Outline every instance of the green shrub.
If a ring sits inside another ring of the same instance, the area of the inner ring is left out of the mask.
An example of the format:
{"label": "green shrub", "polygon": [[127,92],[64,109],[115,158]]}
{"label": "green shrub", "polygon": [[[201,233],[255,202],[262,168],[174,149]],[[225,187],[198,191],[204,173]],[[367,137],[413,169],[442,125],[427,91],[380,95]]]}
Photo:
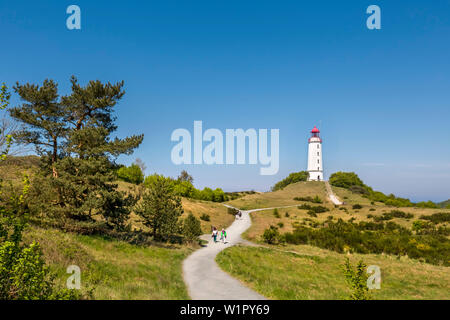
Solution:
{"label": "green shrub", "polygon": [[135,184],[139,184],[143,183],[144,179],[144,175],[141,169],[138,165],[134,164],[130,165],[132,166],[126,167],[124,166],[118,169],[117,174],[118,179],[127,182]]}
{"label": "green shrub", "polygon": [[[307,244],[343,253],[349,248],[353,251],[364,254],[372,253],[379,254],[408,255],[410,258],[423,260],[428,263],[437,264],[450,265],[450,240],[443,235],[437,234],[414,235],[410,230],[392,222],[383,223],[367,222],[363,222],[355,223],[351,221],[347,222],[340,219],[336,222],[328,221],[325,227],[313,229],[302,226],[297,226],[293,232],[284,233],[283,238],[287,243],[296,244]],[[447,232],[443,230],[440,232]]]}
{"label": "green shrub", "polygon": [[272,191],[275,191],[280,190],[284,188],[290,184],[296,183],[302,181],[307,181],[309,175],[307,171],[300,171],[302,172],[291,173],[288,177],[277,183],[272,187]]}
{"label": "green shrub", "polygon": [[292,200],[301,201],[310,202],[319,204],[323,203],[323,202],[320,197],[316,195],[314,198],[310,197],[311,196],[303,197],[296,197]]}
{"label": "green shrub", "polygon": [[362,206],[360,204],[356,204],[352,206],[352,209],[357,210],[362,209]]}
{"label": "green shrub", "polygon": [[270,244],[276,244],[280,242],[280,234],[277,228],[273,226],[271,226],[265,230],[262,236],[263,243],[264,242]]}
{"label": "green shrub", "polygon": [[234,208],[228,207],[227,210],[228,214],[234,215],[235,216],[239,211],[239,210]]}
{"label": "green shrub", "polygon": [[190,214],[184,219],[183,224],[183,237],[184,235],[186,241],[191,242],[197,240],[198,240],[198,238],[202,233],[200,220],[195,217],[192,213],[188,213]]}
{"label": "green shrub", "polygon": [[346,261],[343,266],[343,272],[345,276],[346,281],[350,287],[351,293],[349,297],[350,300],[370,300],[371,298],[367,284],[368,276],[366,272],[367,265],[361,260],[357,263],[355,268],[352,267],[348,258],[346,258]]}
{"label": "green shrub", "polygon": [[206,221],[210,221],[210,216],[207,214],[202,214],[200,217],[201,220]]}
{"label": "green shrub", "polygon": [[436,224],[446,222],[450,222],[450,213],[447,213],[443,212],[441,213],[437,213],[430,215],[427,216],[423,215],[419,218],[421,219],[430,221]]}
{"label": "green shrub", "polygon": [[414,217],[414,215],[410,213],[406,213],[402,211],[398,210],[391,210],[393,211],[383,213],[381,216],[373,216],[373,219],[376,221],[386,221],[394,219],[392,218],[397,218],[410,219]]}
{"label": "green shrub", "polygon": [[317,217],[317,214],[312,210],[308,210],[307,213],[309,216],[313,217]]}
{"label": "green shrub", "polygon": [[274,209],[273,212],[274,217],[276,218],[280,218],[280,213],[279,215],[278,209]]}

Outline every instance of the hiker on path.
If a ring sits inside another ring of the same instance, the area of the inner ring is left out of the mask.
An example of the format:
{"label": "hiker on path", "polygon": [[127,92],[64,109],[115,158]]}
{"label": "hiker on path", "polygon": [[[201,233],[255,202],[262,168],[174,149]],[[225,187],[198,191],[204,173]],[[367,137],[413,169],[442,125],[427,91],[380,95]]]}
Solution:
{"label": "hiker on path", "polygon": [[227,236],[225,229],[223,228],[221,232],[221,236],[220,241],[221,239],[224,244]]}
{"label": "hiker on path", "polygon": [[216,227],[213,227],[212,236],[214,240],[215,244],[217,241],[218,229],[217,231]]}

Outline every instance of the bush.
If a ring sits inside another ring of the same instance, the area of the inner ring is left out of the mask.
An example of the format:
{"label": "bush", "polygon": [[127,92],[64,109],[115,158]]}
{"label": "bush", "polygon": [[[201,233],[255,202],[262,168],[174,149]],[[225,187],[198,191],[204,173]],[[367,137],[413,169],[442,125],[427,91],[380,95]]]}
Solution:
{"label": "bush", "polygon": [[436,213],[428,216],[422,215],[419,219],[426,220],[433,222],[435,224],[446,222],[450,222],[450,213],[446,213],[442,212],[443,213]]}
{"label": "bush", "polygon": [[2,216],[0,219],[0,300],[60,300],[77,299],[81,296],[75,291],[66,289],[58,290],[54,283],[54,276],[50,273],[49,269],[45,264],[42,251],[38,243],[34,242],[29,245],[21,245],[22,235],[25,224],[12,216],[4,218],[4,216],[9,214],[2,208]]}
{"label": "bush", "polygon": [[373,219],[376,221],[384,221],[391,220],[394,218],[399,218],[410,219],[414,217],[414,215],[410,213],[406,213],[402,211],[398,210],[393,210],[387,213],[383,213],[381,216],[373,216]]}
{"label": "bush", "polygon": [[183,225],[183,236],[185,237],[186,241],[191,242],[197,240],[198,238],[202,233],[200,220],[195,217],[192,213],[189,213],[188,217],[184,220]]}
{"label": "bush", "polygon": [[290,184],[296,183],[302,181],[307,181],[309,175],[307,171],[300,171],[302,172],[291,173],[288,177],[277,183],[272,187],[272,191],[274,191],[281,190]]}
{"label": "bush", "polygon": [[311,196],[303,197],[296,197],[292,200],[301,201],[310,202],[319,204],[323,203],[323,202],[320,197],[316,195],[314,198],[310,197]]}
{"label": "bush", "polygon": [[265,230],[262,236],[263,243],[264,242],[270,244],[275,244],[279,243],[280,239],[280,235],[278,230],[276,227],[272,226],[271,226]]}
{"label": "bush", "polygon": [[274,209],[273,212],[274,217],[276,218],[280,218],[280,213],[279,215],[278,209]]}
{"label": "bush", "polygon": [[360,204],[356,204],[352,206],[352,209],[357,210],[362,209],[362,206]]}
{"label": "bush", "polygon": [[358,176],[358,175],[352,172],[339,172],[332,174],[329,179],[329,182],[332,186],[345,188],[348,189],[351,187],[357,186],[365,188],[366,187],[362,181]]}
{"label": "bush", "polygon": [[[419,259],[428,263],[437,264],[450,265],[450,240],[444,236],[436,233],[423,235],[415,235],[409,230],[393,222],[382,223],[366,222],[357,223],[344,221],[340,218],[337,222],[327,221],[326,226],[317,229],[313,229],[306,227],[297,225],[293,232],[286,233],[282,236],[286,242],[294,244],[307,244],[342,253],[349,249],[355,252],[365,254],[372,253],[379,254],[383,253],[397,255],[407,255],[413,259]],[[449,230],[440,230],[444,233]]]}
{"label": "bush", "polygon": [[348,299],[353,300],[368,300],[372,298],[369,293],[369,289],[367,285],[368,276],[366,272],[367,265],[361,260],[358,263],[355,268],[352,267],[348,258],[347,259],[343,266],[343,271],[347,282],[352,292]]}
{"label": "bush", "polygon": [[134,164],[130,165],[132,166],[126,167],[124,166],[118,169],[117,174],[118,179],[127,182],[135,184],[139,184],[143,183],[144,179],[144,174],[143,174],[141,169],[138,165]]}
{"label": "bush", "polygon": [[307,213],[309,215],[312,217],[317,217],[317,215],[314,211],[310,210],[308,210]]}
{"label": "bush", "polygon": [[210,221],[210,216],[207,214],[202,214],[200,217],[201,220],[206,221]]}

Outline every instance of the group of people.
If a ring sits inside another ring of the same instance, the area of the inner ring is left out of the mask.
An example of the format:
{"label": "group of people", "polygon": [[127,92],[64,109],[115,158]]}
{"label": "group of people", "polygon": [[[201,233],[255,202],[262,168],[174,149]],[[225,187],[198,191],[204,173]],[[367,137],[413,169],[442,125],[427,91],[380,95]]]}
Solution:
{"label": "group of people", "polygon": [[[227,237],[227,233],[225,229],[223,227],[221,231],[219,231],[216,227],[212,227],[212,237],[215,243],[217,243],[219,236],[221,241],[224,243],[225,243]],[[239,209],[236,213],[236,219],[238,219],[242,218],[242,213]]]}
{"label": "group of people", "polygon": [[225,229],[224,228],[219,232],[216,227],[213,227],[212,233],[212,237],[215,243],[217,243],[217,239],[220,234],[220,242],[221,240],[224,244],[227,237],[227,234]]}

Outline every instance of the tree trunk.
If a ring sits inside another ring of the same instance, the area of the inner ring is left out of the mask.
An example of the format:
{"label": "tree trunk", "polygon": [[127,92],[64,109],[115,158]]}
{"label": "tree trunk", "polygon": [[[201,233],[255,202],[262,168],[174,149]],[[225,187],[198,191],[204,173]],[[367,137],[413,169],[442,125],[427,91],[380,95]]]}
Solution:
{"label": "tree trunk", "polygon": [[53,147],[52,160],[52,164],[53,176],[54,178],[58,178],[58,173],[55,167],[55,166],[57,159],[57,141],[55,137],[53,140]]}

